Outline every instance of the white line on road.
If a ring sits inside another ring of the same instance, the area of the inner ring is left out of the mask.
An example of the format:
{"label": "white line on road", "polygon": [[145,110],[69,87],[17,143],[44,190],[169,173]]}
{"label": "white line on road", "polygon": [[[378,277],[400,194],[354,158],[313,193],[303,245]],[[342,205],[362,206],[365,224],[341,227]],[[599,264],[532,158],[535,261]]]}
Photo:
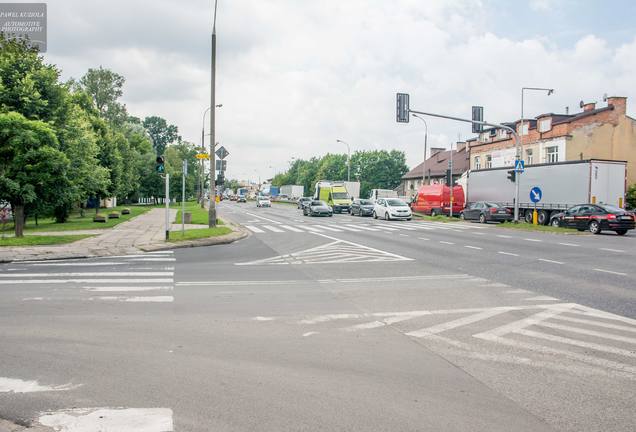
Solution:
{"label": "white line on road", "polygon": [[522,240],[533,242],[542,242],[542,240],[529,238],[525,238]]}
{"label": "white line on road", "polygon": [[277,224],[281,224],[281,222],[263,217],[252,213],[246,212],[245,213],[247,214],[254,217],[273,223]]}
{"label": "white line on road", "polygon": [[12,280],[0,280],[0,285],[15,284],[56,284],[79,283],[172,283],[175,281],[171,278],[156,278],[154,279],[34,279]]}
{"label": "white line on road", "polygon": [[37,421],[42,425],[50,427],[59,432],[103,432],[107,431],[128,432],[174,432],[172,409],[163,408],[74,408],[55,412],[42,413]]}
{"label": "white line on road", "polygon": [[498,251],[498,255],[499,254],[510,256],[514,256],[516,257],[520,256],[518,254],[501,251]]}
{"label": "white line on road", "polygon": [[25,380],[10,378],[0,377],[0,393],[6,392],[19,393],[44,392],[53,391],[67,391],[79,387],[79,385],[74,385],[68,384],[56,386],[39,385],[38,381],[32,380]]}
{"label": "white line on road", "polygon": [[450,245],[454,245],[456,243],[445,241],[439,241],[439,243],[444,244]]}
{"label": "white line on road", "polygon": [[483,248],[469,245],[465,245],[464,247],[466,248],[478,250],[483,250]]}
{"label": "white line on road", "polygon": [[406,333],[406,335],[420,338],[439,333],[484,320],[508,311],[499,309],[491,309],[485,311],[447,322],[430,327]]}
{"label": "white line on road", "polygon": [[623,250],[608,248],[600,248],[600,250],[612,252],[622,253],[626,251]]}
{"label": "white line on road", "polygon": [[430,240],[429,238],[419,237],[417,238],[420,240],[428,241]]}
{"label": "white line on road", "polygon": [[596,337],[634,344],[636,344],[636,338],[634,338],[603,332],[560,324],[547,322],[543,322],[536,325],[543,327],[575,333]]}
{"label": "white line on road", "polygon": [[577,244],[567,243],[559,242],[561,243],[557,243],[560,245],[573,247],[577,247],[581,246]]}
{"label": "white line on road", "polygon": [[143,291],[166,290],[171,290],[174,288],[171,286],[98,286],[84,286],[83,289],[88,291],[97,292],[128,292]]}
{"label": "white line on road", "polygon": [[520,334],[525,336],[537,338],[546,340],[590,349],[594,350],[633,358],[636,357],[636,352],[611,346],[578,340],[554,335],[530,330],[524,329],[514,330],[514,333]]}
{"label": "white line on road", "polygon": [[172,262],[176,261],[176,258],[170,257],[171,258],[165,257],[167,258],[154,257],[150,257],[152,258],[138,258],[132,259],[129,261],[134,262],[138,261],[141,262]]}
{"label": "white line on road", "polygon": [[264,233],[264,231],[257,227],[252,225],[246,225],[244,226],[253,232],[256,233]]}
{"label": "white line on road", "polygon": [[629,332],[636,332],[636,327],[624,326],[616,324],[607,323],[599,321],[571,317],[561,314],[552,318],[555,319],[571,322],[593,326],[597,326],[612,329],[624,331]]}
{"label": "white line on road", "polygon": [[361,229],[358,228],[354,226],[348,225],[342,225],[344,226],[339,226],[340,229],[343,229],[348,231],[357,232],[361,232]]}
{"label": "white line on road", "polygon": [[473,234],[478,235],[484,235],[487,233],[481,232],[472,232]]}
{"label": "white line on road", "polygon": [[595,268],[592,270],[599,272],[607,273],[617,275],[623,276],[627,276],[627,274],[625,273],[617,272],[603,269]]}
{"label": "white line on road", "polygon": [[280,225],[280,227],[288,230],[294,232],[302,232],[304,231],[300,229],[293,226],[287,225]]}
{"label": "white line on road", "polygon": [[[23,277],[80,277],[87,276],[85,277],[94,276],[172,276],[174,272],[70,272],[66,273],[22,273],[16,276]],[[12,274],[0,274],[0,277],[16,277]]]}
{"label": "white line on road", "polygon": [[110,301],[129,302],[173,302],[175,297],[171,296],[140,296],[136,297],[114,296],[100,296],[98,297],[92,297],[88,300]]}
{"label": "white line on road", "polygon": [[502,234],[496,236],[500,238],[504,238],[509,239],[513,237],[509,235],[500,235]]}
{"label": "white line on road", "polygon": [[269,225],[262,225],[262,227],[273,232],[280,233],[284,232],[284,230],[282,230],[276,227]]}
{"label": "white line on road", "polygon": [[318,332],[312,331],[308,332],[307,332],[302,335],[304,337],[308,337],[313,335],[318,334]]}
{"label": "white line on road", "polygon": [[86,266],[90,267],[95,266],[108,266],[123,265],[127,263],[121,262],[63,262],[61,263],[33,263],[28,265],[33,266],[70,266],[75,267]]}
{"label": "white line on road", "polygon": [[563,262],[547,259],[539,258],[538,261],[540,261],[550,263],[562,265],[565,263]]}
{"label": "white line on road", "polygon": [[408,235],[406,234],[400,234],[398,235],[408,237]]}
{"label": "white line on road", "polygon": [[[342,229],[336,228],[331,227],[326,225],[314,225],[314,227],[318,227],[329,231],[336,232],[342,232]],[[305,226],[304,226],[305,228],[307,227]],[[342,228],[341,226],[340,228]]]}

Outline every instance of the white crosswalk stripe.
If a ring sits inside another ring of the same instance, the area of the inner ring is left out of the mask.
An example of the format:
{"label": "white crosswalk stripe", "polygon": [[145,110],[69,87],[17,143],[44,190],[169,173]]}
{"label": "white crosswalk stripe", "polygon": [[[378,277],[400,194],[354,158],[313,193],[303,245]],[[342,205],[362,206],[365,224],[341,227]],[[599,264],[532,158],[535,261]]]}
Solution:
{"label": "white crosswalk stripe", "polygon": [[251,225],[246,225],[246,229],[247,228],[251,231],[255,233],[264,233],[265,231],[260,229],[255,226]]}
{"label": "white crosswalk stripe", "polygon": [[293,232],[302,232],[304,231],[300,229],[290,225],[281,225],[278,227],[286,229]]}
{"label": "white crosswalk stripe", "polygon": [[268,230],[273,232],[280,233],[284,232],[284,230],[282,230],[276,227],[269,225],[261,225]]}
{"label": "white crosswalk stripe", "polygon": [[340,229],[324,225],[319,225],[315,227],[321,227],[319,228],[325,229],[329,231],[336,232],[342,232],[342,229]]}

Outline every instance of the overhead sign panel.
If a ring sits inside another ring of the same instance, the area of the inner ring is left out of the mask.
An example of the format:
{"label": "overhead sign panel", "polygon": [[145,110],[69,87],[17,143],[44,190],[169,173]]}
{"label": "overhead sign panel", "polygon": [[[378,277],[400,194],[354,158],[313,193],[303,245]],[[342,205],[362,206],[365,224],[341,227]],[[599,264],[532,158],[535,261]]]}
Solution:
{"label": "overhead sign panel", "polygon": [[397,122],[404,123],[409,123],[409,115],[410,111],[409,106],[409,94],[403,93],[397,93],[397,97],[396,101],[397,105],[396,114],[396,118]]}

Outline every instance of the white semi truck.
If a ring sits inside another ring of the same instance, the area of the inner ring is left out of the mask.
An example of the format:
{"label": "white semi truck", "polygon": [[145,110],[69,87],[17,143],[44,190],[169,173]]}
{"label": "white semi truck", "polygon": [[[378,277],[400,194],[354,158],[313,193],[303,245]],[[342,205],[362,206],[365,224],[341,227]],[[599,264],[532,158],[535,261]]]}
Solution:
{"label": "white semi truck", "polygon": [[[626,184],[626,161],[597,160],[593,159],[527,166],[520,176],[519,206],[520,210],[519,217],[531,223],[533,210],[537,208],[539,225],[549,223],[551,215],[578,204],[591,203],[605,203],[624,208]],[[468,176],[466,202],[487,201],[501,203],[510,209],[514,209],[515,183],[509,179],[513,168],[511,167],[471,170]],[[536,187],[540,190],[540,200],[535,204],[530,197],[531,190]]]}
{"label": "white semi truck", "polygon": [[280,195],[285,195],[291,199],[296,199],[300,198],[304,196],[304,186],[300,185],[284,185],[280,187]]}

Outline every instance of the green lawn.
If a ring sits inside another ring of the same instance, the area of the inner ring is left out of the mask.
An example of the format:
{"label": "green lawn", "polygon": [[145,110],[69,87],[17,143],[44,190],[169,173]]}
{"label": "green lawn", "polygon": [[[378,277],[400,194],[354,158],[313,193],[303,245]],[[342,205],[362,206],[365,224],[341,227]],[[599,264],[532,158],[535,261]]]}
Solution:
{"label": "green lawn", "polygon": [[218,226],[214,228],[207,228],[186,230],[184,234],[182,235],[181,231],[174,231],[170,232],[170,242],[175,242],[205,238],[221,236],[229,233],[233,231],[228,227],[222,226]]}
{"label": "green lawn", "polygon": [[[77,212],[72,213],[67,222],[60,224],[56,223],[54,218],[39,218],[37,227],[34,218],[28,218],[25,228],[25,234],[32,232],[64,231],[75,230],[104,229],[113,227],[134,217],[149,211],[154,206],[125,206],[121,205],[111,209],[100,209],[99,213],[105,215],[113,211],[118,211],[121,216],[117,219],[109,219],[104,223],[93,222],[92,218],[95,214],[95,209],[87,209],[83,217]],[[7,224],[6,229],[7,233],[12,233],[14,229],[13,224]],[[120,211],[124,208],[129,208],[131,213],[128,215],[122,215]]]}
{"label": "green lawn", "polygon": [[564,234],[584,234],[577,231],[573,229],[558,227],[538,225],[534,225],[529,223],[523,222],[516,223],[510,222],[505,222],[496,225],[499,227],[504,228],[521,230],[528,231],[533,231],[550,232]]}
{"label": "green lawn", "polygon": [[417,218],[425,221],[446,222],[458,222],[460,218],[456,217],[450,217],[443,215],[430,216],[415,212],[413,212],[414,219],[415,218]]}
{"label": "green lawn", "polygon": [[[192,213],[192,217],[191,224],[197,224],[208,225],[208,209],[204,208],[202,209],[199,203],[195,201],[186,201],[186,212]],[[175,223],[180,224],[182,217],[181,207],[181,203],[171,205],[171,208],[179,209],[175,219]],[[217,218],[217,225],[223,225],[223,222]]]}
{"label": "green lawn", "polygon": [[50,245],[55,245],[66,244],[92,236],[88,235],[64,235],[46,236],[28,235],[21,238],[10,237],[4,238],[0,238],[0,247],[17,246],[27,246]]}

